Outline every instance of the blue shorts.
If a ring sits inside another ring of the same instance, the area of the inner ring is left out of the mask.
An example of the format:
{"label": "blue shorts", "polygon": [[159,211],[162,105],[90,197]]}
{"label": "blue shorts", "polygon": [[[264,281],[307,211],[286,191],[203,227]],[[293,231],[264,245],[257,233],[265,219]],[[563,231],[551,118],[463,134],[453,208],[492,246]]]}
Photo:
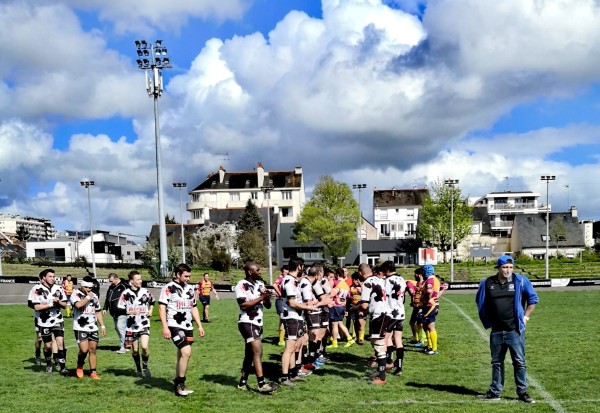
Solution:
{"label": "blue shorts", "polygon": [[346,309],[346,307],[344,306],[335,306],[330,308],[329,320],[333,322],[343,321]]}
{"label": "blue shorts", "polygon": [[[430,313],[429,315],[423,317],[423,324],[428,324],[435,323],[437,315],[439,311],[439,306],[436,305]],[[432,307],[430,306],[425,306],[422,311],[424,315],[429,312]]]}
{"label": "blue shorts", "polygon": [[210,305],[210,296],[199,296],[199,299],[203,306],[207,306]]}

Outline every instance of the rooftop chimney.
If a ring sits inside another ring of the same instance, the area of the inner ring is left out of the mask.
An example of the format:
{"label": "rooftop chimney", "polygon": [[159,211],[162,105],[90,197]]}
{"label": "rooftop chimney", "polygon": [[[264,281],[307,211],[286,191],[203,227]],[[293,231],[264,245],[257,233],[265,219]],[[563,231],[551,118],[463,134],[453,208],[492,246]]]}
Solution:
{"label": "rooftop chimney", "polygon": [[256,167],[257,175],[257,184],[258,188],[264,186],[264,178],[265,174],[262,162],[258,162],[257,169]]}
{"label": "rooftop chimney", "polygon": [[223,183],[224,178],[226,170],[225,170],[223,166],[220,166],[219,171],[219,183]]}

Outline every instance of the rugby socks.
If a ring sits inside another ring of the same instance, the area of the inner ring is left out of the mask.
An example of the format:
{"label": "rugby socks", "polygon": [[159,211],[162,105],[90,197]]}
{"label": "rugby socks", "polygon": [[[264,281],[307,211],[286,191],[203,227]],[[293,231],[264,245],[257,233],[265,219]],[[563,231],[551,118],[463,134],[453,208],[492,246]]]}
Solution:
{"label": "rugby socks", "polygon": [[41,347],[40,349],[39,347],[35,349],[35,358],[38,359],[40,358],[41,354]]}
{"label": "rugby socks", "polygon": [[284,343],[285,345],[285,339],[284,341],[285,335],[285,330],[283,324],[281,324],[279,328],[279,343]]}
{"label": "rugby socks", "polygon": [[390,346],[387,347],[386,352],[386,363],[391,364],[393,361],[392,357],[395,347],[394,347],[390,345]]}
{"label": "rugby socks", "polygon": [[66,368],[66,354],[67,350],[65,349],[63,349],[58,351],[58,361],[62,371],[64,369]]}
{"label": "rugby socks", "polygon": [[404,348],[402,347],[396,349],[396,366],[399,371],[402,371],[403,366],[404,352]]}
{"label": "rugby socks", "polygon": [[83,368],[87,354],[87,352],[85,353],[79,353],[78,356],[77,364],[77,368]]}
{"label": "rugby socks", "polygon": [[359,332],[359,341],[362,342],[364,341],[365,333],[365,331],[363,330]]}
{"label": "rugby socks", "polygon": [[140,355],[139,353],[135,354],[136,353],[132,353],[132,357],[134,361],[136,366],[136,370],[139,372],[141,372],[141,368]]}
{"label": "rugby socks", "polygon": [[265,385],[265,381],[264,376],[260,376],[262,377],[257,377],[258,384],[259,388],[263,387]]}
{"label": "rugby socks", "polygon": [[429,344],[430,348],[434,351],[437,351],[438,349],[438,342],[437,331],[435,330],[429,332]]}
{"label": "rugby socks", "polygon": [[385,357],[380,357],[382,358],[377,358],[377,365],[378,365],[377,369],[379,378],[383,381],[387,380],[386,379],[386,367],[387,361]]}
{"label": "rugby socks", "polygon": [[148,368],[149,355],[146,356],[142,355],[142,366],[144,370],[147,370]]}
{"label": "rugby socks", "polygon": [[431,348],[432,344],[431,338],[430,334],[432,333],[428,330],[426,330],[425,335],[426,333],[427,347]]}
{"label": "rugby socks", "polygon": [[44,356],[46,363],[47,366],[51,366],[52,364],[52,350],[50,349],[44,349]]}

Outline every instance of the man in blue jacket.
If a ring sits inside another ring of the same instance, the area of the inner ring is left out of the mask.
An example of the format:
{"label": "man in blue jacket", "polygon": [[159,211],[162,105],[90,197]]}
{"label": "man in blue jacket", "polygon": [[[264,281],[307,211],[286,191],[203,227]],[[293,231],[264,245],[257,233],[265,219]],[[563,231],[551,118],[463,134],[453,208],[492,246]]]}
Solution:
{"label": "man in blue jacket", "polygon": [[507,350],[510,350],[513,367],[518,399],[526,403],[536,403],[527,393],[527,386],[525,352],[525,327],[539,299],[529,279],[520,274],[513,273],[513,257],[504,254],[497,260],[497,274],[484,280],[480,283],[476,298],[480,319],[485,328],[491,328],[490,341],[492,372],[492,380],[489,390],[484,394],[477,397],[484,400],[499,400],[504,383],[504,361]]}

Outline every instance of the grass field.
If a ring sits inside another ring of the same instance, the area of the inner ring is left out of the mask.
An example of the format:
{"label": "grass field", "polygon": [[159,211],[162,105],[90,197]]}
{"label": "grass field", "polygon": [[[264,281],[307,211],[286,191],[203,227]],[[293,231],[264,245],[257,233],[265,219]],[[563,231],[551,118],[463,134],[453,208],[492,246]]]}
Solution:
{"label": "grass field", "polygon": [[[116,335],[108,318],[108,337],[101,339],[98,357],[98,370],[103,380],[78,379],[73,376],[65,378],[56,373],[48,375],[39,367],[33,366],[33,312],[24,305],[0,306],[0,385],[0,412],[108,412],[131,411],[154,412],[280,412],[293,410],[299,412],[332,412],[339,413],[376,411],[495,412],[600,412],[600,359],[596,352],[600,336],[598,325],[600,291],[553,292],[541,290],[539,294],[541,301],[531,319],[527,333],[527,356],[531,395],[538,401],[534,406],[517,403],[511,365],[507,365],[507,381],[502,402],[484,402],[476,400],[475,395],[486,390],[490,379],[490,361],[487,338],[477,318],[473,294],[448,294],[442,297],[442,309],[438,321],[440,356],[427,356],[415,351],[406,352],[404,377],[389,377],[387,386],[373,387],[367,384],[365,360],[372,352],[368,344],[329,352],[333,360],[295,388],[280,388],[271,396],[236,390],[243,353],[243,344],[237,330],[237,307],[234,300],[215,301],[211,306],[212,323],[205,325],[206,337],[194,343],[187,384],[195,393],[183,400],[171,394],[176,350],[171,342],[162,339],[156,309],[152,327],[150,367],[154,376],[151,380],[136,379],[131,356],[113,353],[117,348]],[[278,377],[281,348],[275,345],[277,320],[272,309],[266,316],[264,356],[266,375],[271,379]],[[74,369],[77,349],[71,329],[71,320],[67,319],[68,368]],[[256,377],[250,377],[250,385],[256,387]]]}

